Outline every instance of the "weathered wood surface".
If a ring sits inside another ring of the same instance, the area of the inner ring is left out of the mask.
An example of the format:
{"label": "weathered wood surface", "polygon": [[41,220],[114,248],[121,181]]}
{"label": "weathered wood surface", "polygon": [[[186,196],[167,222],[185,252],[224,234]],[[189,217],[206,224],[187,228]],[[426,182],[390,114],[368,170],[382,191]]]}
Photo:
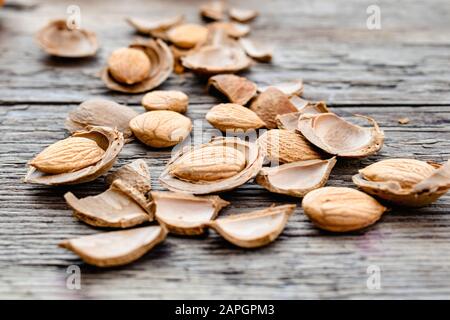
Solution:
{"label": "weathered wood surface", "polygon": [[[101,270],[82,264],[76,256],[55,246],[61,239],[98,232],[73,218],[62,197],[68,189],[81,196],[96,194],[106,188],[102,178],[82,186],[52,188],[22,184],[26,162],[45,146],[65,136],[64,121],[66,114],[80,102],[90,97],[104,97],[128,104],[138,110],[142,95],[123,95],[107,91],[96,75],[112,48],[126,45],[134,36],[122,17],[142,13],[152,16],[177,12],[184,12],[190,21],[197,21],[197,1],[79,1],[84,25],[97,31],[103,47],[97,58],[72,62],[48,57],[33,44],[32,34],[51,17],[64,16],[68,2],[48,1],[34,7],[9,6],[0,10],[0,273],[0,298],[339,298],[450,298],[450,196],[446,195],[434,204],[422,209],[394,209],[373,227],[363,232],[338,236],[322,232],[313,227],[298,208],[280,238],[270,246],[256,250],[241,250],[228,244],[213,232],[202,238],[172,237],[134,264],[109,270]],[[442,162],[450,157],[450,7],[447,1],[378,1],[382,15],[382,30],[370,31],[366,28],[366,8],[372,1],[245,1],[246,6],[259,8],[261,15],[252,25],[253,37],[276,44],[277,48],[274,64],[257,64],[246,76],[259,83],[264,84],[301,77],[306,81],[305,97],[328,101],[336,113],[346,116],[356,113],[371,115],[386,132],[386,145],[379,154],[363,160],[340,161],[330,177],[329,185],[351,186],[351,176],[361,167],[388,157],[411,157]],[[222,196],[233,203],[222,214],[242,212],[276,203],[299,203],[297,199],[270,194],[257,185],[250,183]],[[218,99],[205,93],[204,83],[191,75],[173,75],[161,88],[180,89],[189,94],[191,100],[189,116],[199,122]],[[159,190],[158,176],[170,155],[168,150],[154,150],[134,141],[125,147],[115,168],[136,158],[145,158],[151,169],[153,187]],[[72,264],[80,265],[82,273],[81,290],[66,289],[66,268]],[[370,264],[381,267],[382,289],[367,290],[367,268]],[[204,133],[203,140],[207,140],[212,128],[203,120]],[[408,125],[398,125],[397,119],[406,116],[412,120]]]}

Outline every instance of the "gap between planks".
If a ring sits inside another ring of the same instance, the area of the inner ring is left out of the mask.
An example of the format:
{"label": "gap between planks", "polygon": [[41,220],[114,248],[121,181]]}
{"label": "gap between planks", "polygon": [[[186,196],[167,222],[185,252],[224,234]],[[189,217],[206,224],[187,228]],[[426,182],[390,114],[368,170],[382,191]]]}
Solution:
{"label": "gap between planks", "polygon": [[[332,108],[335,107],[350,107],[348,108],[357,107],[416,107],[414,106],[423,107],[450,107],[450,102],[431,102],[423,103],[415,101],[399,103],[391,102],[393,103],[387,102],[337,102],[335,101],[331,103],[327,103],[327,106]],[[80,104],[87,100],[69,100],[65,101],[0,101],[0,107],[32,105],[60,106],[63,105],[71,104],[75,105]],[[128,106],[135,107],[139,107],[142,105],[138,103],[129,103],[122,101],[119,99],[112,99],[119,103],[124,104]],[[204,105],[208,105],[217,104],[216,100],[209,103],[207,102],[199,102],[191,101],[190,104],[199,106]],[[98,97],[104,99],[109,99],[104,97]]]}

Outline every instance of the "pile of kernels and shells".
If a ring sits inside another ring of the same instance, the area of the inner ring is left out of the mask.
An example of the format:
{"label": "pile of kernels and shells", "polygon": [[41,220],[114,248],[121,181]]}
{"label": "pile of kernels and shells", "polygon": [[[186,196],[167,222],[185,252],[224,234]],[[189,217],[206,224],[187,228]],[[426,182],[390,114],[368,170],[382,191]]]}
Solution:
{"label": "pile of kernels and shells", "polygon": [[[355,171],[352,181],[357,188],[325,186],[335,163],[350,158],[363,158],[375,154],[383,147],[384,134],[374,119],[361,115],[354,116],[367,122],[368,126],[361,126],[329,111],[325,102],[313,102],[302,99],[303,81],[298,79],[263,87],[235,73],[248,69],[255,63],[270,63],[272,56],[271,48],[248,37],[251,21],[259,15],[256,10],[230,7],[222,2],[210,2],[201,6],[200,13],[208,24],[187,23],[181,14],[152,20],[130,17],[125,20],[140,34],[146,36],[112,52],[100,73],[105,86],[111,90],[133,94],[144,93],[141,104],[146,111],[140,114],[128,107],[109,100],[99,99],[87,100],[69,113],[65,125],[71,136],[47,147],[30,161],[25,182],[54,186],[87,183],[105,174],[108,190],[82,199],[67,191],[64,197],[76,218],[90,226],[120,229],[63,241],[59,246],[71,250],[87,263],[103,267],[127,264],[141,257],[170,234],[193,236],[202,234],[211,228],[234,245],[246,248],[255,248],[269,244],[279,236],[296,206],[292,204],[273,206],[244,213],[218,217],[220,210],[230,204],[216,195],[253,181],[273,193],[302,198],[303,213],[319,228],[331,232],[350,232],[366,228],[378,221],[391,206],[421,207],[434,202],[450,189],[450,162],[441,164],[410,159],[385,159]],[[208,92],[221,97],[224,103],[213,106],[205,116],[206,121],[223,134],[207,143],[193,146],[185,143],[193,128],[192,120],[184,114],[188,109],[190,99],[187,93],[175,90],[155,90],[171,75],[192,72],[206,79]],[[37,33],[37,42],[50,55],[71,58],[95,56],[99,46],[95,32],[69,28],[64,20],[51,21]],[[109,172],[125,144],[136,139],[150,148],[176,148],[158,180],[168,191],[151,191],[149,168],[144,159],[135,160],[113,172]]]}

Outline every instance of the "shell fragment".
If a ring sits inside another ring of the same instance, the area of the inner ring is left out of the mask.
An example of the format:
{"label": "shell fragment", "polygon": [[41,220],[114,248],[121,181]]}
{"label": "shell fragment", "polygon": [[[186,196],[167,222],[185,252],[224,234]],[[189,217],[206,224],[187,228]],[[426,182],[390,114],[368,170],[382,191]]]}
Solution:
{"label": "shell fragment", "polygon": [[118,231],[106,232],[63,241],[58,246],[72,251],[88,264],[94,265],[100,267],[110,267],[124,265],[133,262],[141,257],[166,238],[167,230],[160,226],[151,226]]}
{"label": "shell fragment", "polygon": [[325,185],[332,169],[336,162],[335,157],[327,160],[309,160],[289,163],[277,167],[267,168],[263,168],[256,177],[256,182],[272,192],[289,195],[297,197],[303,197],[309,192]]}
{"label": "shell fragment", "polygon": [[217,196],[204,196],[200,197],[182,193],[168,192],[152,192],[152,197],[155,203],[156,211],[155,210],[156,219],[162,224],[166,226],[168,230],[172,233],[184,235],[199,235],[204,233],[206,224],[215,218],[221,209],[230,203]]}
{"label": "shell fragment", "polygon": [[248,213],[229,216],[212,221],[209,225],[212,228],[228,241],[239,247],[248,248],[254,248],[266,245],[275,240],[281,233],[285,227],[287,221],[294,211],[296,206],[294,205],[282,205]]}

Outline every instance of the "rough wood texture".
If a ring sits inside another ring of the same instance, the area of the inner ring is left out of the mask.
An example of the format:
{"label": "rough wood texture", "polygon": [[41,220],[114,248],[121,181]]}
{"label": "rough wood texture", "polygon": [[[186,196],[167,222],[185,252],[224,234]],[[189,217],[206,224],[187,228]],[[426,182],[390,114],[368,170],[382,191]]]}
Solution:
{"label": "rough wood texture", "polygon": [[[142,95],[123,95],[107,91],[96,74],[113,48],[126,45],[135,36],[122,17],[137,15],[158,16],[171,13],[185,13],[189,21],[198,21],[198,1],[140,1],[79,1],[84,26],[96,30],[103,48],[96,58],[71,61],[47,57],[32,41],[32,34],[50,18],[64,16],[70,2],[48,1],[35,6],[8,5],[0,10],[0,200],[0,298],[287,298],[450,298],[450,196],[446,195],[434,204],[422,209],[394,209],[373,227],[363,232],[338,236],[322,232],[313,227],[298,207],[278,241],[267,247],[256,250],[242,250],[228,244],[213,232],[202,238],[169,237],[166,242],[132,265],[108,270],[101,270],[82,264],[76,256],[55,246],[61,239],[98,232],[73,218],[62,196],[69,189],[79,196],[92,195],[106,189],[102,178],[91,184],[71,187],[53,188],[22,184],[26,162],[45,146],[67,135],[63,123],[66,114],[80,102],[91,97],[111,98],[143,111],[139,104]],[[366,9],[373,1],[245,1],[246,6],[260,9],[261,14],[252,25],[252,37],[276,45],[274,64],[257,64],[246,76],[262,85],[300,77],[305,80],[305,98],[327,100],[336,113],[346,116],[356,113],[371,115],[386,132],[386,145],[378,155],[359,161],[340,161],[333,171],[328,186],[351,186],[351,176],[358,168],[388,157],[411,157],[442,162],[450,157],[450,78],[448,74],[450,59],[450,7],[447,0],[425,1],[378,1],[382,16],[382,30],[370,31],[366,28]],[[207,110],[220,100],[205,93],[205,83],[190,74],[182,76],[173,75],[161,88],[183,90],[190,96],[189,116],[204,127],[204,141],[213,129],[204,119]],[[270,194],[257,185],[250,183],[222,196],[234,203],[221,214],[243,212],[277,203],[299,203],[297,199]],[[162,189],[157,179],[170,154],[169,150],[154,150],[135,142],[125,147],[116,166],[144,157],[151,168],[154,189]],[[66,268],[73,263],[81,266],[81,290],[66,289]],[[366,289],[368,265],[380,266],[382,287],[379,291]],[[397,119],[409,116],[411,123],[399,126]]]}

